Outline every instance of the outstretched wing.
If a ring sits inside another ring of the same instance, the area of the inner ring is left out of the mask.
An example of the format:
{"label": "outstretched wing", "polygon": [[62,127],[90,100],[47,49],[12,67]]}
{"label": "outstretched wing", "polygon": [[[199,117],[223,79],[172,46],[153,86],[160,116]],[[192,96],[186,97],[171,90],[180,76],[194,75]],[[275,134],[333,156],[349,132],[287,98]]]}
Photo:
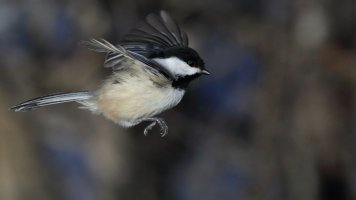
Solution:
{"label": "outstretched wing", "polygon": [[[170,16],[166,11],[161,11],[159,16],[154,14],[151,14],[147,16],[145,21],[138,24],[138,26],[131,30],[131,32],[123,37],[118,46],[122,47],[129,52],[135,53],[148,59],[151,55],[165,50],[172,47],[188,47],[188,39],[187,34],[180,29],[178,25]],[[109,52],[106,57],[105,63],[105,67],[110,67],[114,69],[120,67],[120,64],[125,57],[123,54],[113,52]]]}
{"label": "outstretched wing", "polygon": [[[126,59],[130,59],[140,61],[152,70],[154,70],[162,74],[167,78],[171,80],[175,80],[172,74],[166,69],[153,61],[147,58],[146,57],[131,51],[127,50],[123,47],[120,45],[115,46],[103,39],[98,40],[94,39],[90,39],[89,41],[85,41],[81,43],[84,45],[89,49],[94,51],[99,52],[110,54],[114,54],[120,56],[120,60]],[[120,66],[119,64],[118,67]]]}
{"label": "outstretched wing", "polygon": [[146,17],[146,21],[142,22],[121,40],[120,45],[121,45],[129,50],[142,54],[146,56],[152,51],[158,51],[163,50],[167,48],[174,47],[188,47],[188,39],[186,33],[180,30],[178,25],[170,16],[166,11],[161,11],[159,16],[151,14]]}

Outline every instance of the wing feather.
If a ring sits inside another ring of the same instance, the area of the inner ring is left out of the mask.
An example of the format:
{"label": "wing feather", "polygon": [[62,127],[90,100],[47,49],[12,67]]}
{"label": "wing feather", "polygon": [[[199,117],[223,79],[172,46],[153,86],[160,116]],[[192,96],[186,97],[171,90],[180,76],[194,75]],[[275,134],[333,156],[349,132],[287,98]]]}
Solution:
{"label": "wing feather", "polygon": [[146,21],[142,22],[136,27],[128,34],[124,36],[122,40],[120,41],[120,45],[126,48],[132,47],[134,43],[135,48],[130,50],[136,51],[145,56],[148,57],[157,52],[162,51],[168,48],[175,47],[188,47],[188,38],[186,33],[180,29],[178,24],[173,19],[166,11],[161,11],[159,15],[151,14],[147,16]]}
{"label": "wing feather", "polygon": [[178,45],[181,45],[185,43],[183,42],[182,44],[183,39],[181,33],[182,33],[179,27],[176,22],[172,19],[168,13],[164,11],[161,11],[161,16],[164,23],[169,30],[169,31],[173,36],[178,43]]}
{"label": "wing feather", "polygon": [[188,38],[186,33],[180,29],[179,25],[176,22],[166,11],[161,11],[159,15],[151,14],[147,16],[145,21],[139,24],[126,35],[122,39],[119,44],[115,46],[103,39],[98,40],[93,39],[82,43],[88,47],[88,48],[97,52],[101,52],[106,53],[106,56],[104,66],[107,67],[113,68],[113,70],[118,70],[124,66],[120,64],[127,59],[132,59],[140,61],[149,67],[164,74],[169,79],[173,80],[174,76],[162,66],[150,59],[151,56],[155,54],[166,50],[173,47],[188,47]]}
{"label": "wing feather", "polygon": [[[107,55],[112,55],[106,60],[110,60],[114,61],[119,62],[123,61],[123,59],[130,59],[135,61],[139,61],[144,64],[149,69],[162,74],[167,78],[171,80],[175,79],[173,75],[166,69],[152,60],[149,59],[135,52],[132,52],[126,49],[119,45],[115,46],[103,39],[95,40],[97,39],[90,39],[89,41],[85,41],[81,43],[86,46],[89,49],[98,52],[107,53]],[[118,65],[113,66],[113,70],[118,70],[123,69],[121,68],[126,66],[122,65],[118,64]]]}
{"label": "wing feather", "polygon": [[151,14],[149,15],[148,15],[146,19],[147,23],[151,25],[153,27],[158,31],[162,34],[161,35],[167,39],[168,43],[174,46],[179,46],[178,42],[176,39],[167,27],[162,18],[157,16],[158,15]]}

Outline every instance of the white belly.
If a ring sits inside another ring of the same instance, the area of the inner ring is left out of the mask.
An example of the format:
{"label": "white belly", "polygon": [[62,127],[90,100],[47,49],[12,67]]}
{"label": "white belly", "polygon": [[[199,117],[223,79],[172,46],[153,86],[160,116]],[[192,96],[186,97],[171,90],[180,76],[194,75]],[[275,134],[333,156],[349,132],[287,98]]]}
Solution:
{"label": "white belly", "polygon": [[126,78],[125,81],[117,84],[113,84],[109,81],[103,85],[103,87],[98,91],[96,103],[97,111],[112,120],[128,127],[131,123],[126,124],[123,122],[133,122],[140,118],[151,117],[177,105],[181,100],[184,95],[185,91],[175,89],[168,84],[162,87],[155,85],[152,81],[145,77],[132,77],[130,78]]}

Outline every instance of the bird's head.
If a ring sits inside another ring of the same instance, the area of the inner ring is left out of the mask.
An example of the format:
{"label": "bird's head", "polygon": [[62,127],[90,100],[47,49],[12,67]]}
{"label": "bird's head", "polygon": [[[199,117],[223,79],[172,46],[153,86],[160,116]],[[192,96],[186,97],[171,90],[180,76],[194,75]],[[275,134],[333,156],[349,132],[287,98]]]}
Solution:
{"label": "bird's head", "polygon": [[210,74],[205,68],[204,62],[197,52],[193,49],[188,47],[172,47],[162,52],[155,54],[150,58],[165,68],[174,76],[178,79],[189,79],[190,81],[202,75],[208,75]]}

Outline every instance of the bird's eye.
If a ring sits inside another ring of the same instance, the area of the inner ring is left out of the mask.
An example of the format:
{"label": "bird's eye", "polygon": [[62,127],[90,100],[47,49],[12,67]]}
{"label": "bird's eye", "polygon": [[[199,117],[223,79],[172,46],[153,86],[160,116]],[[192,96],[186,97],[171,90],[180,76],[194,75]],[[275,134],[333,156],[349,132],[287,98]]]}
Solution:
{"label": "bird's eye", "polygon": [[188,65],[192,66],[193,65],[193,61],[192,60],[188,60],[187,63]]}

